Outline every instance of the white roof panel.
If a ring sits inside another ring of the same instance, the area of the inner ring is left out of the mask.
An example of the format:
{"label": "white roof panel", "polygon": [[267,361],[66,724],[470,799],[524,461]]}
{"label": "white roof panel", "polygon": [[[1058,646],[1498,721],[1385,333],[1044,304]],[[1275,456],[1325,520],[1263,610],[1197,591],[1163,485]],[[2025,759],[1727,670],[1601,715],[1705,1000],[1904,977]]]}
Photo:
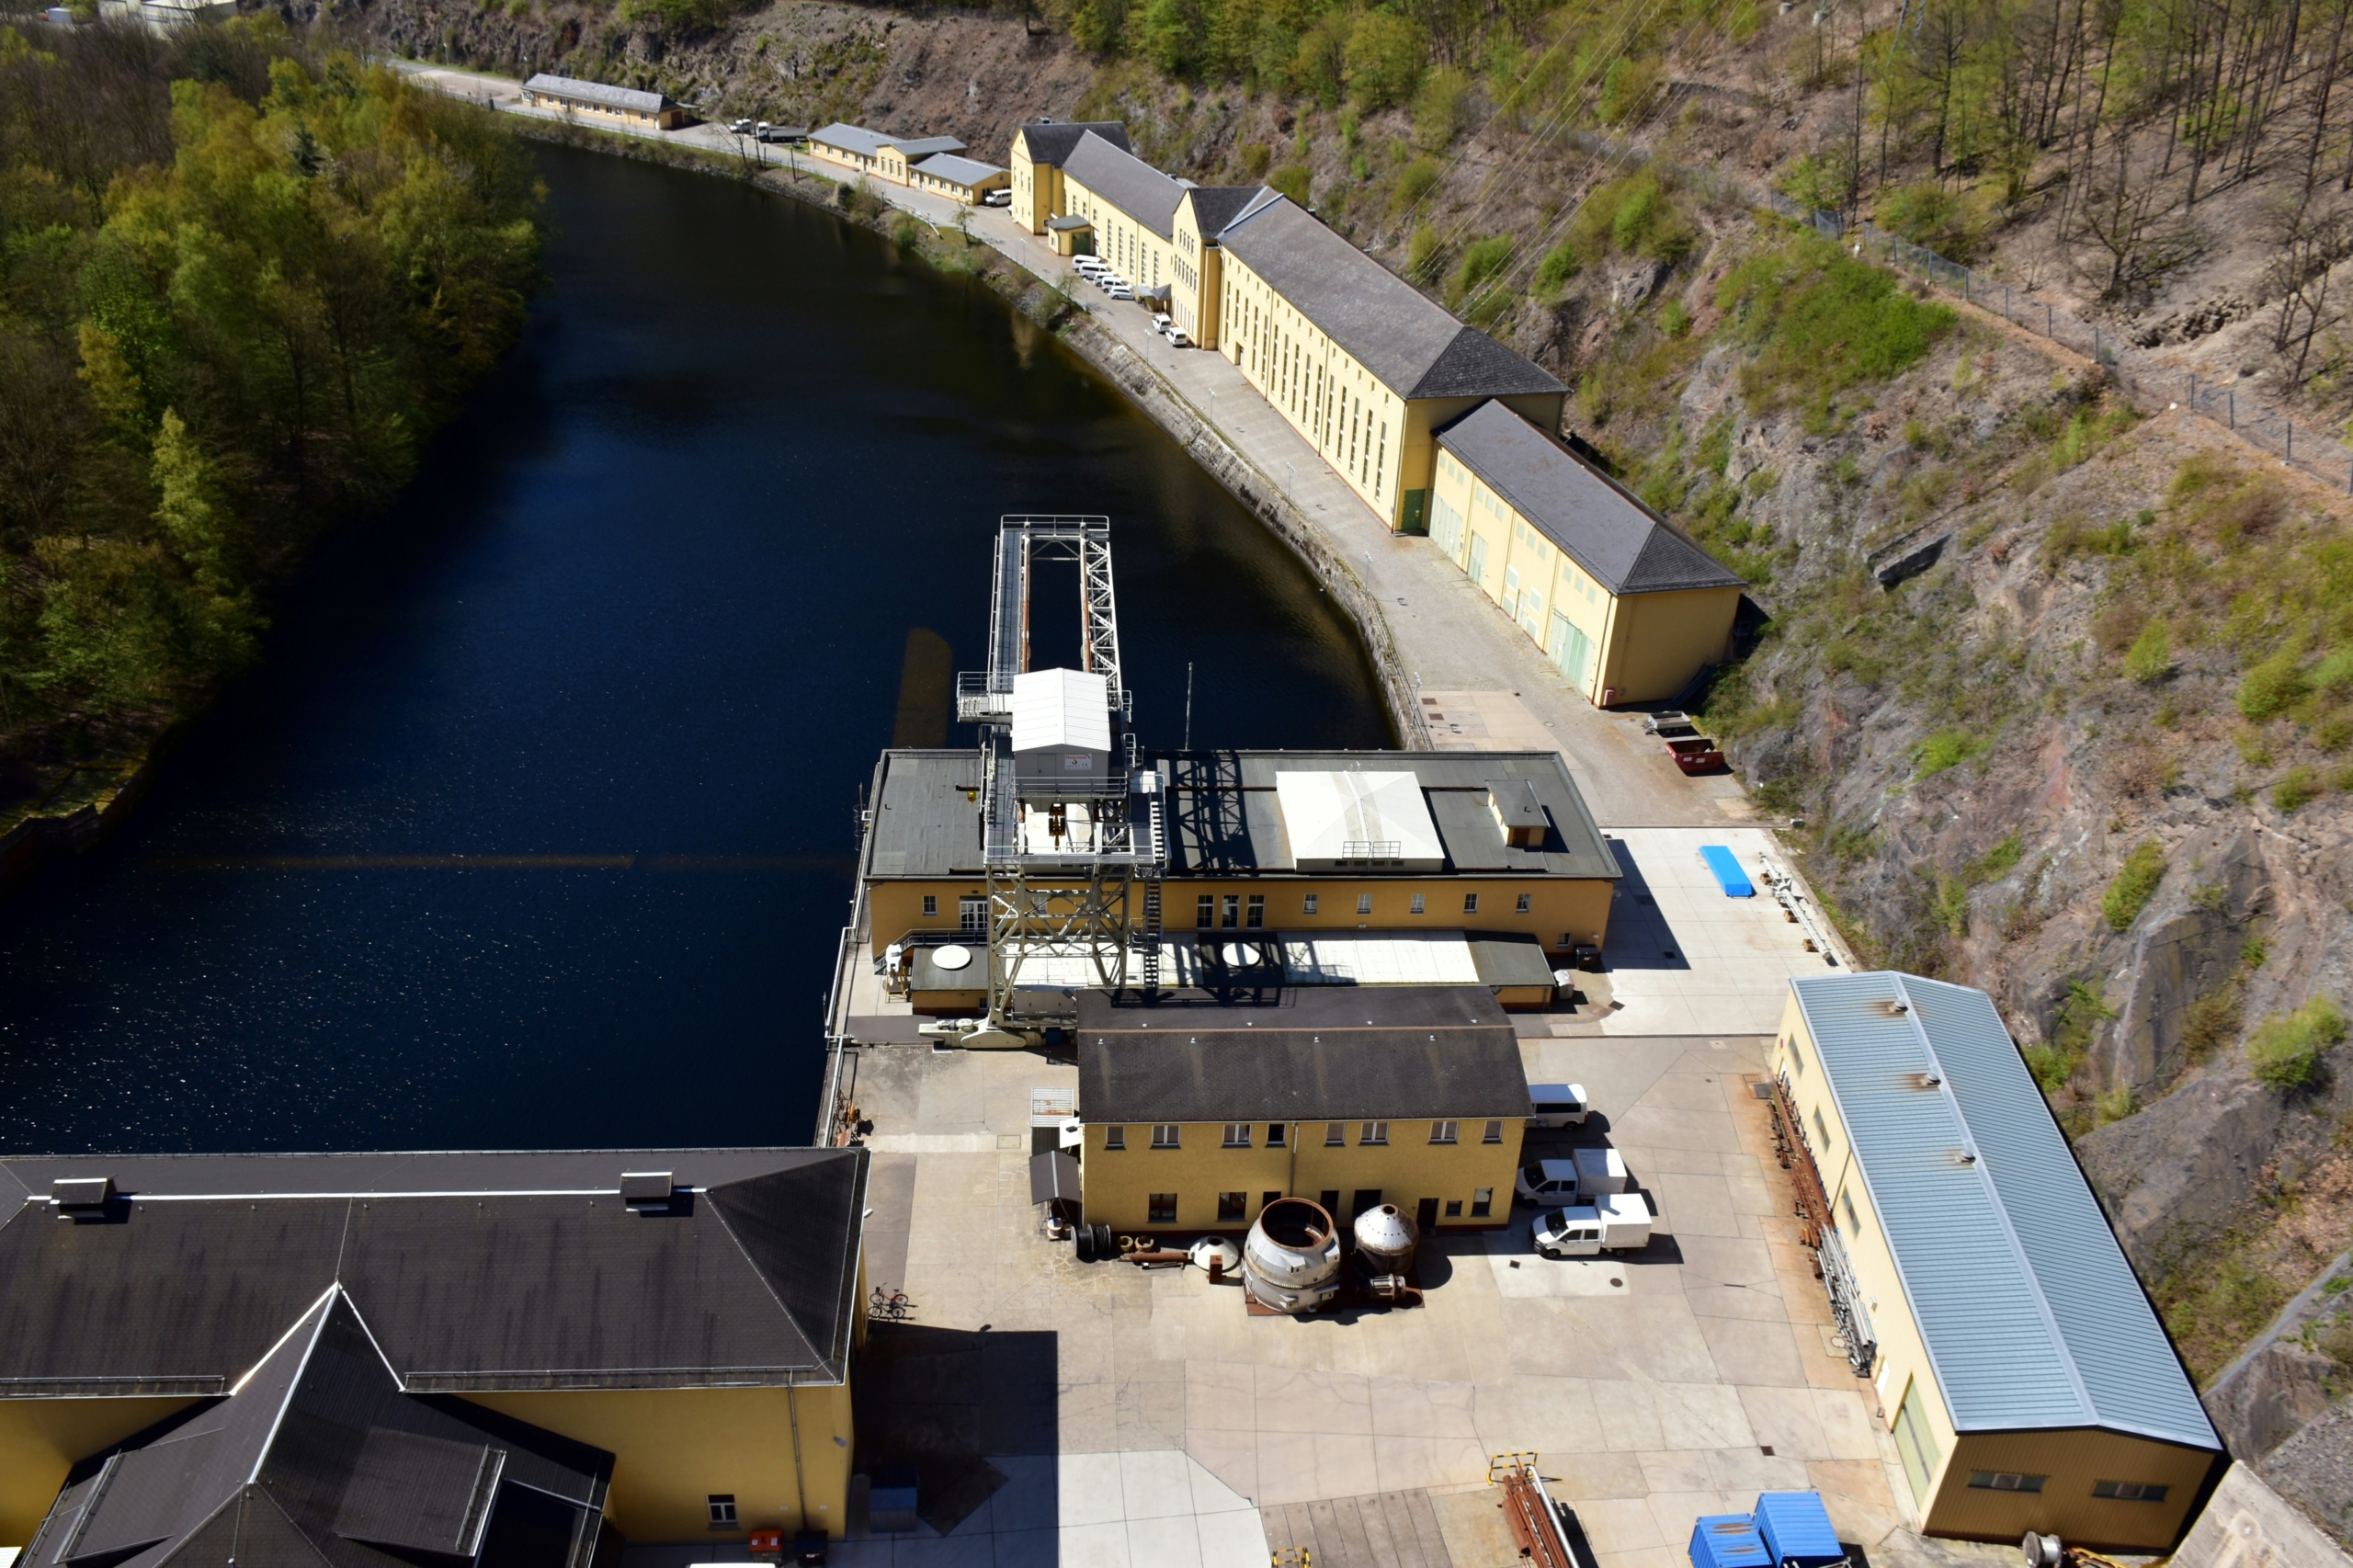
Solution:
{"label": "white roof panel", "polygon": [[1063,668],[1020,673],[1015,676],[1012,709],[1012,746],[1016,753],[1063,746],[1108,753],[1111,748],[1108,683],[1105,676]]}
{"label": "white roof panel", "polygon": [[1350,860],[1380,860],[1436,869],[1447,858],[1415,774],[1409,771],[1330,771],[1279,770],[1274,782],[1294,867]]}

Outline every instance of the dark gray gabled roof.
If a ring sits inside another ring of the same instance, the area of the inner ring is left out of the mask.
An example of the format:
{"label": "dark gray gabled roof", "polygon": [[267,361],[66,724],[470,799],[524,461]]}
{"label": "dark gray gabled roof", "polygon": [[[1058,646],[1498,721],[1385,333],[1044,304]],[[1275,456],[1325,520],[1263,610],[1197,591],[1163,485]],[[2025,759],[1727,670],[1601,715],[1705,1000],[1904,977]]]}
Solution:
{"label": "dark gray gabled roof", "polygon": [[897,150],[911,166],[931,156],[959,153],[965,150],[966,144],[957,138],[943,136],[922,138],[905,138],[885,135],[879,139],[878,146]]}
{"label": "dark gray gabled roof", "polygon": [[1277,198],[1225,227],[1218,242],[1399,396],[1408,399],[1554,393],[1567,390],[1555,376],[1459,320],[1286,198]]}
{"label": "dark gray gabled roof", "polygon": [[1516,1032],[1502,1006],[1485,987],[1335,986],[1282,991],[1270,1000],[1228,1003],[1203,996],[1147,1003],[1132,993],[1081,992],[1077,1030],[1078,1115],[1088,1123],[1525,1118],[1531,1110]]}
{"label": "dark gray gabled roof", "polygon": [[1006,173],[1002,167],[949,153],[940,152],[910,165],[914,171],[961,185],[971,186],[995,176]]}
{"label": "dark gray gabled roof", "polygon": [[1085,186],[1089,191],[1165,239],[1173,236],[1173,214],[1188,187],[1136,157],[1122,143],[1115,143],[1089,131],[1080,138],[1062,165],[1065,176]]}
{"label": "dark gray gabled roof", "polygon": [[1199,229],[1207,243],[1214,244],[1221,232],[1243,214],[1256,199],[1274,194],[1262,185],[1230,187],[1196,187],[1188,188],[1186,195],[1193,206]]}
{"label": "dark gray gabled roof", "polygon": [[[409,1392],[743,1385],[835,1380],[843,1373],[852,1328],[868,1156],[863,1150],[775,1150],[226,1156],[45,1156],[0,1159],[0,1180],[27,1195],[0,1211],[0,1391],[57,1397],[131,1392],[202,1395],[222,1393],[330,1284],[341,1283]],[[55,1219],[48,1193],[60,1176],[110,1176],[119,1196],[102,1217]],[[662,1211],[633,1211],[619,1195],[623,1172],[669,1171],[677,1194]]]}
{"label": "dark gray gabled roof", "polygon": [[1096,122],[1068,122],[1042,121],[1024,123],[1016,133],[1023,141],[1032,163],[1061,166],[1084,136],[1090,132],[1124,152],[1131,149],[1123,124],[1116,121]]}
{"label": "dark gray gabled roof", "polygon": [[513,1562],[494,1519],[503,1494],[516,1486],[556,1504],[571,1525],[565,1568],[585,1568],[594,1551],[613,1462],[612,1455],[464,1402],[404,1393],[347,1296],[334,1287],[298,1316],[225,1397],[177,1414],[75,1467],[20,1560],[28,1568],[104,1563],[107,1568],[212,1568],[222,1561],[326,1568],[413,1568],[419,1558],[506,1568]]}
{"label": "dark gray gabled roof", "polygon": [[543,73],[533,75],[525,85],[525,91],[634,112],[653,113],[673,107],[672,101],[660,93],[574,79]]}
{"label": "dark gray gabled roof", "polygon": [[1563,445],[1503,403],[1490,401],[1438,430],[1437,442],[1496,493],[1589,574],[1616,595],[1745,586],[1744,580],[1721,564],[1699,545]]}

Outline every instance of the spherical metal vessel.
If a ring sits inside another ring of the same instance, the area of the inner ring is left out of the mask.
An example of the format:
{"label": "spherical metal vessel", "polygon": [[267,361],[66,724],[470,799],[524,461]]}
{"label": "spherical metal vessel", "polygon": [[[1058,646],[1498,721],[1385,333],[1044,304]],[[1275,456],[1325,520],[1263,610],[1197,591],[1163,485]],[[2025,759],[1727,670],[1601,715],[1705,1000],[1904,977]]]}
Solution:
{"label": "spherical metal vessel", "polygon": [[1267,1205],[1249,1232],[1243,1251],[1245,1287],[1253,1299],[1279,1312],[1295,1314],[1314,1311],[1338,1294],[1341,1251],[1336,1228],[1327,1211],[1312,1200],[1292,1197]]}
{"label": "spherical metal vessel", "polygon": [[1418,1243],[1418,1229],[1415,1221],[1394,1205],[1385,1203],[1358,1215],[1352,1230],[1359,1261],[1372,1275],[1404,1273],[1411,1262]]}

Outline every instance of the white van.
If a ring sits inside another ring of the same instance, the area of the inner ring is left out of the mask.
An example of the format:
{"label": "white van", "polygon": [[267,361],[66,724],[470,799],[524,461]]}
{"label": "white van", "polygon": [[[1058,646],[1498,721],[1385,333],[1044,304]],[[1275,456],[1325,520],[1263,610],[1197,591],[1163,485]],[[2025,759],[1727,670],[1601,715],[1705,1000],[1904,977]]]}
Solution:
{"label": "white van", "polygon": [[1589,1108],[1585,1090],[1579,1084],[1530,1084],[1529,1090],[1534,1112],[1525,1123],[1529,1129],[1553,1129],[1584,1124],[1587,1119]]}
{"label": "white van", "polygon": [[1597,1256],[1605,1251],[1633,1251],[1647,1245],[1654,1219],[1640,1193],[1621,1193],[1605,1197],[1593,1205],[1564,1208],[1539,1215],[1531,1223],[1531,1237],[1536,1252],[1548,1258]]}
{"label": "white van", "polygon": [[1578,1172],[1574,1161],[1546,1159],[1533,1162],[1521,1168],[1515,1179],[1516,1193],[1521,1201],[1540,1206],[1574,1202],[1578,1195]]}
{"label": "white van", "polygon": [[1576,1175],[1576,1188],[1580,1199],[1588,1202],[1601,1196],[1629,1192],[1632,1187],[1622,1155],[1614,1148],[1581,1148],[1572,1151]]}

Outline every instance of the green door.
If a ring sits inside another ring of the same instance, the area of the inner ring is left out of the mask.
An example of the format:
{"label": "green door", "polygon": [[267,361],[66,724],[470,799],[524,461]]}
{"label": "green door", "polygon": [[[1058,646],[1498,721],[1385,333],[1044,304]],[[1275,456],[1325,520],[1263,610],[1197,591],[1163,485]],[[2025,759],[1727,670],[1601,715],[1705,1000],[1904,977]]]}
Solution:
{"label": "green door", "polygon": [[1548,654],[1569,681],[1581,689],[1585,687],[1592,645],[1589,638],[1564,615],[1556,610],[1552,614],[1547,646]]}
{"label": "green door", "polygon": [[1407,490],[1404,496],[1404,512],[1399,531],[1408,535],[1419,535],[1427,532],[1425,511],[1428,494],[1427,490]]}

